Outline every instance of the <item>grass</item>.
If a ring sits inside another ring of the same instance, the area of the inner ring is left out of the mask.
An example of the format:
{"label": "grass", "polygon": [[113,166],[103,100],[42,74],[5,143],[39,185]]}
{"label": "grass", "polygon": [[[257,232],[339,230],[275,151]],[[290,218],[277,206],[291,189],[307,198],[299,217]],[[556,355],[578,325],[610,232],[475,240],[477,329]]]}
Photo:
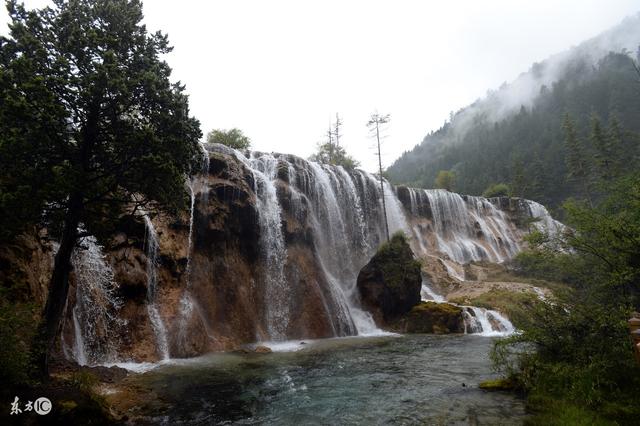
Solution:
{"label": "grass", "polygon": [[619,425],[620,423],[603,418],[600,414],[577,404],[564,400],[552,399],[548,397],[539,397],[534,395],[530,395],[527,402],[527,409],[533,416],[525,421],[525,425],[530,426],[599,426]]}
{"label": "grass", "polygon": [[488,309],[493,309],[505,314],[516,327],[520,328],[530,320],[531,316],[530,312],[540,300],[535,294],[528,292],[517,292],[501,289],[493,289],[489,291],[469,300],[470,305]]}

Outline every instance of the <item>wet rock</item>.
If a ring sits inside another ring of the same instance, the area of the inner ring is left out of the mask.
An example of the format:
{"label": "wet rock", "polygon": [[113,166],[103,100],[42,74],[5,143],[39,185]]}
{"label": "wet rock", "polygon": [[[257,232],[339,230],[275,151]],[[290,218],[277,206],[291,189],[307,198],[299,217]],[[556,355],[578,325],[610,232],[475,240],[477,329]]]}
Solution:
{"label": "wet rock", "polygon": [[411,308],[420,302],[420,294],[422,279],[420,269],[420,263],[415,259],[412,251],[404,235],[399,233],[394,235],[388,243],[383,244],[374,256],[358,275],[357,284],[363,307],[372,313],[378,325],[384,326],[411,310]]}
{"label": "wet rock", "polygon": [[430,333],[439,334],[460,333],[464,333],[464,321],[462,308],[448,303],[422,302],[414,307],[393,326],[394,330],[404,333]]}
{"label": "wet rock", "polygon": [[268,353],[272,353],[272,349],[266,346],[264,346],[260,345],[262,346],[257,346],[254,351],[256,353],[264,354]]}

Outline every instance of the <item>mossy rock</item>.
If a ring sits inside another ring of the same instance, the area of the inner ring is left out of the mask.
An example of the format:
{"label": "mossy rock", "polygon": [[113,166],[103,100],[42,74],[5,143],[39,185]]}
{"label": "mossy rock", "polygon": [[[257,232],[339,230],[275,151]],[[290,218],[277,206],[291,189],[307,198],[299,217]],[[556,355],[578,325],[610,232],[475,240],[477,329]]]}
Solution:
{"label": "mossy rock", "polygon": [[439,334],[460,333],[464,333],[464,326],[463,309],[457,306],[446,303],[422,302],[413,308],[394,325],[395,330],[405,333],[428,333]]}
{"label": "mossy rock", "polygon": [[480,383],[479,388],[490,391],[509,391],[515,389],[515,384],[512,380],[505,378],[498,378],[500,379],[488,380]]}
{"label": "mossy rock", "polygon": [[420,302],[420,292],[422,284],[421,265],[415,258],[404,234],[396,232],[389,242],[383,244],[365,267],[360,271],[357,281],[357,285],[364,308],[372,313],[378,325],[384,326],[394,321],[409,311]]}

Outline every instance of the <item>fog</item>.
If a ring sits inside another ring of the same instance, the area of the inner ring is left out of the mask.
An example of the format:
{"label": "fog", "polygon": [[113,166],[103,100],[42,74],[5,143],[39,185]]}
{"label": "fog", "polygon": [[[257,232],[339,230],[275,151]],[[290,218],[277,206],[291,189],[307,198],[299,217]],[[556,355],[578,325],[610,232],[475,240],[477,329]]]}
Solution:
{"label": "fog", "polygon": [[489,90],[486,95],[472,104],[457,112],[451,121],[451,128],[458,139],[462,138],[475,118],[480,115],[490,122],[498,121],[507,115],[518,111],[521,106],[528,108],[533,105],[543,86],[549,87],[560,78],[569,63],[578,60],[584,61],[595,67],[599,61],[610,52],[622,52],[626,51],[635,59],[640,52],[640,13],[631,16],[627,17],[618,25],[569,49],[553,55],[541,62],[535,64],[528,71],[521,74],[513,81],[508,84],[504,84],[496,90]]}
{"label": "fog", "polygon": [[[397,1],[330,1],[308,2],[284,1],[194,1],[146,0],[144,4],[145,21],[150,30],[167,32],[175,50],[166,58],[174,70],[174,78],[186,84],[193,114],[200,119],[204,133],[211,129],[238,127],[253,139],[253,148],[266,151],[288,152],[308,157],[338,111],[344,120],[344,143],[348,152],[357,158],[367,170],[375,169],[376,161],[365,123],[372,112],[390,113],[392,119],[385,145],[383,163],[388,165],[403,152],[413,147],[430,131],[439,128],[452,111],[456,111],[506,82],[512,82],[533,63],[562,52],[612,27],[639,10],[638,1],[543,1],[529,2],[495,1],[486,2],[468,1],[439,2]],[[510,91],[499,94],[503,99],[501,114],[531,98],[539,82],[521,80]],[[551,65],[545,72],[544,81],[554,78],[554,71]],[[27,6],[42,6],[46,1],[26,1]],[[2,32],[6,33],[7,15],[2,13]],[[553,60],[561,64],[562,53]]]}

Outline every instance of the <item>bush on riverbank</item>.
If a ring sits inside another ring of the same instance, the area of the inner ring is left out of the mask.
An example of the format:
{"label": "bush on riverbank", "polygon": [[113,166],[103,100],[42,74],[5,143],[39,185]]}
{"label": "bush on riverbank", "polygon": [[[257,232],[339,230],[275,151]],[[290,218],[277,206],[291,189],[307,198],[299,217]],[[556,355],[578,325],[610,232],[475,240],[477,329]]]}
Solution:
{"label": "bush on riverbank", "polygon": [[528,404],[537,414],[532,424],[606,424],[611,421],[620,424],[637,424],[640,414],[638,399],[640,392],[640,367],[635,360],[627,323],[631,311],[639,308],[640,270],[640,174],[620,179],[608,188],[609,197],[594,208],[584,203],[570,202],[565,204],[568,223],[573,229],[566,236],[567,251],[559,252],[542,244],[535,244],[519,258],[528,260],[521,273],[569,283],[569,291],[557,292],[552,303],[538,303],[531,312],[531,320],[521,325],[522,332],[496,343],[492,356],[497,366],[528,395]]}

